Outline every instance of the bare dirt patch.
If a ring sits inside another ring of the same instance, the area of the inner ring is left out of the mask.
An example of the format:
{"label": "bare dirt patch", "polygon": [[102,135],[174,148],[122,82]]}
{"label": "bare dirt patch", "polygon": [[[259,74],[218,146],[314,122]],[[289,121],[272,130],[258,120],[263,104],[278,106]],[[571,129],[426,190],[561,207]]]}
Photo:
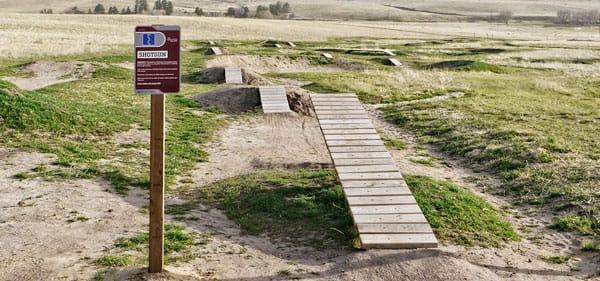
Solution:
{"label": "bare dirt patch", "polygon": [[55,84],[67,82],[91,77],[95,68],[95,67],[92,63],[84,62],[45,62],[42,61],[29,64],[18,70],[23,73],[23,77],[8,77],[4,79],[13,83],[22,89],[29,90],[34,90],[46,87]]}
{"label": "bare dirt patch", "polygon": [[233,55],[231,56],[219,56],[207,63],[207,67],[230,66],[235,66],[253,70],[261,74],[272,72],[281,73],[314,72],[333,72],[346,70],[351,64],[343,64],[339,63],[323,65],[313,65],[309,59],[303,58],[292,59],[286,56],[261,56],[239,55]]}
{"label": "bare dirt patch", "polygon": [[105,249],[112,246],[116,238],[141,230],[147,221],[146,217],[139,212],[139,208],[147,203],[144,192],[133,192],[127,197],[105,192],[109,187],[108,183],[98,180],[80,180],[51,182],[40,179],[20,180],[13,176],[18,173],[29,171],[39,165],[51,165],[54,157],[46,154],[25,152],[17,149],[0,148],[0,194],[0,268],[0,280],[55,280],[64,279],[69,280],[90,279],[97,270],[92,266],[93,262],[102,255]]}
{"label": "bare dirt patch", "polygon": [[242,87],[240,88],[227,88],[219,89],[191,96],[189,98],[197,101],[204,107],[213,107],[218,109],[223,112],[232,114],[233,113],[239,113],[252,111],[261,104],[258,88],[254,87]]}

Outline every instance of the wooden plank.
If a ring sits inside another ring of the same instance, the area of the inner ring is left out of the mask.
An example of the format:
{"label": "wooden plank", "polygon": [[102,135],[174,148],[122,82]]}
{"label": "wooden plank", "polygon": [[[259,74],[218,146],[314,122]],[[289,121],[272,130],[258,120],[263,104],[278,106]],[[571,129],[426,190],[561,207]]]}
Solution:
{"label": "wooden plank", "polygon": [[360,166],[344,166],[336,167],[337,172],[341,174],[344,173],[351,173],[372,172],[398,172],[398,168],[394,165],[362,165]]}
{"label": "wooden plank", "polygon": [[264,113],[282,113],[291,112],[287,98],[284,86],[263,86],[259,87],[259,91],[263,110]]}
{"label": "wooden plank", "polygon": [[342,181],[341,183],[344,188],[358,188],[381,187],[408,187],[403,179],[395,179],[393,180],[364,180]]}
{"label": "wooden plank", "polygon": [[366,115],[366,111],[362,109],[348,110],[350,109],[332,110],[333,109],[327,110],[323,110],[315,108],[315,112],[320,115]]}
{"label": "wooden plank", "polygon": [[405,195],[403,196],[383,196],[361,197],[347,197],[348,203],[351,206],[365,206],[386,205],[393,205],[412,204],[416,204],[416,201],[413,196]]}
{"label": "wooden plank", "polygon": [[398,234],[402,233],[409,234],[432,234],[433,232],[432,228],[428,224],[424,223],[420,223],[416,224],[358,224],[357,227],[361,234],[390,234],[394,233]]}
{"label": "wooden plank", "polygon": [[355,105],[347,106],[341,105],[337,106],[333,105],[335,106],[314,106],[315,110],[364,110],[364,108],[360,105]]}
{"label": "wooden plank", "polygon": [[[384,152],[388,150],[385,147],[381,146],[329,146],[329,151],[332,152],[342,153],[359,152]],[[385,162],[393,164],[393,162],[391,161],[387,161]]]}
{"label": "wooden plank", "polygon": [[367,214],[422,214],[421,210],[417,204],[413,204],[409,205],[388,205],[366,206],[351,206],[350,209],[354,215]]}
{"label": "wooden plank", "polygon": [[240,68],[234,67],[226,67],[225,70],[225,77],[226,83],[241,84],[243,83],[242,73]]}
{"label": "wooden plank", "polygon": [[327,130],[348,129],[373,129],[373,125],[369,122],[364,122],[366,123],[350,124],[322,124],[320,125],[322,130]]}
{"label": "wooden plank", "polygon": [[394,58],[388,58],[387,60],[391,65],[399,67],[400,66],[402,66],[402,63],[396,59]]}
{"label": "wooden plank", "polygon": [[407,196],[412,194],[408,188],[391,187],[389,188],[344,188],[344,193],[349,197],[364,197],[385,196]]}
{"label": "wooden plank", "polygon": [[345,97],[356,97],[356,94],[352,93],[333,93],[329,94],[317,93],[313,93],[309,95],[312,97],[314,96],[317,97],[328,96]]}
{"label": "wooden plank", "polygon": [[371,120],[369,119],[342,119],[338,120],[334,119],[325,119],[323,120],[319,120],[319,121],[322,125],[337,124],[367,124],[371,125],[371,129],[373,127],[371,124]]}
{"label": "wooden plank", "polygon": [[314,107],[321,106],[360,106],[360,103],[356,102],[323,102],[313,101],[312,104]]}
{"label": "wooden plank", "polygon": [[377,134],[377,131],[374,129],[325,129],[321,131],[323,134],[334,135],[344,135],[349,134],[347,135],[360,134]]}
{"label": "wooden plank", "polygon": [[383,224],[390,223],[427,223],[425,216],[420,213],[418,214],[360,214],[354,215],[354,220],[356,224],[366,224],[379,223]]}
{"label": "wooden plank", "polygon": [[356,97],[316,97],[312,96],[311,99],[314,102],[355,102],[359,103],[361,101]]}
{"label": "wooden plank", "polygon": [[436,248],[438,244],[437,240],[433,234],[365,234],[360,236],[362,247],[361,248],[367,249],[380,248],[396,248],[400,249],[407,248]]}
{"label": "wooden plank", "polygon": [[[395,164],[395,163],[392,158],[376,158],[374,159],[333,159],[335,166],[343,166],[364,165],[382,165]],[[334,151],[329,151],[332,152]]]}
{"label": "wooden plank", "polygon": [[322,56],[328,59],[333,59],[333,56],[331,54],[327,53],[322,53]]}
{"label": "wooden plank", "polygon": [[357,146],[380,146],[384,149],[378,151],[383,152],[387,151],[384,146],[383,141],[379,140],[326,140],[326,142],[329,147],[348,146],[356,147]]}
{"label": "wooden plank", "polygon": [[338,176],[341,181],[348,180],[371,180],[394,179],[402,179],[402,175],[397,171],[393,172],[375,172],[369,173],[371,172],[357,173],[338,173]]}
{"label": "wooden plank", "polygon": [[335,115],[331,115],[319,114],[318,117],[319,120],[332,119],[366,119],[370,118],[369,115],[365,114],[346,114],[342,115],[342,114]]}
{"label": "wooden plank", "polygon": [[331,153],[332,159],[357,159],[368,158],[366,159],[373,158],[389,158],[391,157],[389,153],[390,152],[369,152],[367,153]]}
{"label": "wooden plank", "polygon": [[325,140],[329,141],[330,140],[381,140],[378,134],[366,134],[358,135],[360,134],[348,135],[334,135],[324,134],[324,136]]}
{"label": "wooden plank", "polygon": [[153,273],[163,272],[164,232],[164,183],[165,151],[165,95],[151,95],[151,118],[150,161],[150,175],[149,230],[149,271]]}

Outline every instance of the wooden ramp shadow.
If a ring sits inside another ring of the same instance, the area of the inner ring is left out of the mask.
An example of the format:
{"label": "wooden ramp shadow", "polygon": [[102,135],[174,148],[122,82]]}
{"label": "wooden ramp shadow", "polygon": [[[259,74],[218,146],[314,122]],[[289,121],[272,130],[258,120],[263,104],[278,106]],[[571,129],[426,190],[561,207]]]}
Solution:
{"label": "wooden ramp shadow", "polygon": [[286,113],[291,112],[284,86],[263,86],[259,87],[259,91],[263,110],[264,113]]}
{"label": "wooden ramp shadow", "polygon": [[368,116],[355,94],[311,94],[311,99],[326,143],[341,183],[355,223],[358,230],[362,248],[433,248],[438,246],[438,242],[431,228],[381,139],[377,133]]}
{"label": "wooden ramp shadow", "polygon": [[243,84],[243,81],[241,68],[237,67],[225,67],[225,83],[234,84]]}

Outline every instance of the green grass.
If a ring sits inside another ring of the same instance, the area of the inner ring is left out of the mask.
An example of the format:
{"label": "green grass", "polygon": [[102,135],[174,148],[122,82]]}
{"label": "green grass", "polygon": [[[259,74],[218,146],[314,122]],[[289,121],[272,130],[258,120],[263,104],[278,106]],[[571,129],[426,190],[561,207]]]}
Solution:
{"label": "green grass", "polygon": [[[543,210],[567,215],[559,223],[558,229],[600,234],[600,208],[600,194],[596,187],[600,184],[600,143],[594,140],[599,133],[597,123],[600,110],[595,104],[600,104],[600,90],[596,87],[597,81],[582,81],[565,77],[561,74],[553,71],[531,70],[520,70],[515,73],[495,74],[469,73],[460,74],[468,94],[459,99],[450,99],[443,102],[418,103],[384,108],[387,120],[416,132],[421,141],[432,144],[449,155],[462,157],[468,163],[480,170],[490,171],[503,180],[501,193],[516,195],[515,203],[540,205]],[[554,83],[560,83],[561,87],[557,87]]]}
{"label": "green grass", "polygon": [[213,204],[224,210],[227,216],[239,224],[244,232],[251,234],[258,234],[265,233],[274,238],[320,247],[328,247],[340,244],[345,245],[353,245],[356,235],[351,216],[342,191],[333,171],[308,171],[301,170],[289,172],[262,172],[224,180],[209,186],[190,191],[189,197],[205,203]]}
{"label": "green grass", "polygon": [[570,258],[571,257],[558,255],[556,256],[546,256],[542,257],[543,260],[549,263],[558,264],[563,264],[567,262]]}
{"label": "green grass", "polygon": [[406,144],[400,139],[392,139],[383,137],[382,139],[386,147],[391,148],[393,148],[399,150],[403,150],[407,148]]}
{"label": "green grass", "polygon": [[581,250],[584,251],[600,251],[600,242],[598,241],[584,241],[581,246]]}
{"label": "green grass", "polygon": [[508,241],[518,241],[521,239],[508,222],[502,220],[499,212],[483,199],[453,184],[432,179],[428,177],[409,175],[405,179],[437,237],[441,240],[463,245],[473,245],[497,247]]}
{"label": "green grass", "polygon": [[[0,145],[27,149],[57,155],[56,161],[44,171],[21,172],[15,177],[22,179],[40,177],[48,180],[101,177],[110,182],[115,192],[125,193],[132,187],[148,187],[148,172],[149,158],[137,148],[149,149],[145,143],[120,144],[111,140],[114,135],[134,128],[149,129],[149,97],[134,95],[132,91],[132,71],[116,66],[101,67],[97,63],[92,78],[54,85],[35,91],[25,91],[8,82],[0,79],[0,132],[3,136]],[[165,170],[167,187],[174,183],[174,178],[192,168],[195,162],[206,161],[206,153],[198,146],[207,141],[222,122],[216,120],[219,113],[193,114],[202,110],[197,104],[179,95],[167,96],[167,161]],[[48,58],[44,60],[71,61],[75,60],[108,63],[131,61],[131,52],[118,51],[113,55],[104,53]],[[182,71],[195,71],[203,66],[207,56],[185,52],[182,55]],[[11,75],[26,62],[13,60],[0,60],[0,75]],[[182,84],[182,94],[191,94],[208,90],[215,86]]]}
{"label": "green grass", "polygon": [[[189,247],[196,244],[196,239],[191,235],[184,232],[185,227],[173,224],[165,224],[164,229],[164,250],[166,255],[174,252],[178,252],[189,249]],[[114,246],[127,250],[143,251],[142,250],[148,248],[149,234],[147,233],[141,233],[131,237],[118,239]]]}
{"label": "green grass", "polygon": [[128,266],[136,264],[136,261],[129,255],[122,255],[118,256],[112,255],[105,255],[96,260],[96,264],[100,266],[109,267],[121,267]]}

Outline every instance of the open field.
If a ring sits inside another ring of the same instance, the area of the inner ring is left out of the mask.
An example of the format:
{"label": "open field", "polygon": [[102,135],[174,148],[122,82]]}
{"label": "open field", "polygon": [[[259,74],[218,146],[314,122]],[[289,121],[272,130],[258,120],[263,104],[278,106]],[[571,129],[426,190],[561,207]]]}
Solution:
{"label": "open field", "polygon": [[[389,0],[377,0],[373,1],[359,0],[342,1],[336,0],[317,1],[313,0],[304,1],[296,0],[289,0],[295,15],[302,18],[333,19],[377,19],[406,20],[433,20],[456,19],[456,16],[441,16],[435,13],[450,13],[469,16],[487,16],[502,11],[511,11],[517,16],[556,16],[556,11],[565,9],[582,10],[598,9],[598,4],[594,0],[553,1],[522,0],[516,1],[502,0],[498,1],[484,0],[475,2],[466,0],[411,0],[407,1]],[[10,12],[36,12],[44,8],[51,8],[57,12],[76,6],[85,11],[89,8],[93,8],[98,2],[89,0],[65,1],[48,0],[44,1],[29,0],[19,1],[1,0],[0,9]],[[177,13],[187,12],[192,13],[195,7],[199,7],[207,11],[225,12],[228,7],[235,7],[248,6],[253,12],[258,5],[268,5],[276,1],[263,0],[219,1],[197,0],[178,0],[173,2]],[[134,1],[113,0],[101,1],[106,7],[115,5],[120,9],[129,6],[133,9]],[[416,12],[397,9],[388,6],[403,7],[425,11],[427,12]]]}
{"label": "open field", "polygon": [[[546,28],[529,24],[516,24],[512,25],[481,23],[401,23],[379,22],[329,22],[232,19],[224,18],[145,16],[96,16],[90,17],[83,15],[47,15],[3,14],[0,20],[0,58],[11,58],[45,56],[55,56],[90,52],[111,51],[131,42],[131,31],[136,25],[153,23],[170,24],[178,24],[182,26],[184,40],[262,40],[273,38],[284,40],[318,41],[336,38],[364,37],[368,38],[391,39],[384,44],[394,45],[394,40],[399,40],[398,44],[455,37],[476,39],[483,38],[506,40],[508,44],[531,46],[586,48],[597,47],[600,37],[595,28]],[[360,44],[366,47],[375,46],[380,43],[367,40]]]}
{"label": "open field", "polygon": [[[596,280],[600,275],[600,173],[600,37],[595,28],[556,28],[529,22],[508,25],[483,23],[411,23],[359,21],[321,22],[188,17],[1,14],[0,23],[0,223],[0,280],[341,280],[454,280]],[[230,86],[198,81],[203,68],[233,65],[242,67],[252,76],[251,85],[284,84],[293,94],[356,92],[442,244],[439,249],[357,251],[354,225],[316,120],[299,98],[291,102],[303,111],[284,116],[264,116],[257,104],[245,100],[234,105],[238,113],[225,114],[219,102],[202,106],[195,100],[216,92],[234,94]],[[131,46],[133,26],[150,22],[183,26],[182,93],[167,97],[167,194],[166,205],[168,274],[146,275],[149,97],[132,95]],[[385,55],[333,52],[334,60],[320,57],[318,48],[379,48],[393,51],[403,67],[384,66]],[[298,47],[266,48],[260,44],[264,39],[293,40]],[[227,53],[219,58],[206,54],[208,40],[214,40]],[[592,2],[577,1],[572,5],[587,5]],[[561,5],[551,1],[541,5]]]}

